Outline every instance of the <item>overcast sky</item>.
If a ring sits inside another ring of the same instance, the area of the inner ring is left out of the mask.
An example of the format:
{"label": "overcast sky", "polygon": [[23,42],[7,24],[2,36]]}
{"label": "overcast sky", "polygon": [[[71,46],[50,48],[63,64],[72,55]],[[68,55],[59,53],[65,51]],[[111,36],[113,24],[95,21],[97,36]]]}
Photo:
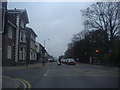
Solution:
{"label": "overcast sky", "polygon": [[77,34],[78,33],[82,30],[84,29],[83,24],[84,18],[81,14],[80,10],[88,7],[94,2],[9,2],[8,4],[8,8],[10,9],[17,8],[22,9],[26,9],[28,14],[29,19],[29,23],[27,26],[31,27],[37,35],[37,41],[43,45],[45,39],[46,43],[45,43],[47,51],[52,55],[56,57],[60,57],[59,56],[64,54],[64,53],[67,49],[67,44],[70,43],[73,36],[73,34]]}

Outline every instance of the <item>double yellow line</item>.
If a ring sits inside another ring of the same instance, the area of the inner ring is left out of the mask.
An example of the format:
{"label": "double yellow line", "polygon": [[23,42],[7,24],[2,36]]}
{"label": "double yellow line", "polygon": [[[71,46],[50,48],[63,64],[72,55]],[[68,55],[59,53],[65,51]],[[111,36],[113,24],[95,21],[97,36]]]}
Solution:
{"label": "double yellow line", "polygon": [[31,86],[29,82],[23,79],[17,78],[13,78],[16,80],[17,80],[24,85],[24,90],[28,89],[29,90],[31,89]]}

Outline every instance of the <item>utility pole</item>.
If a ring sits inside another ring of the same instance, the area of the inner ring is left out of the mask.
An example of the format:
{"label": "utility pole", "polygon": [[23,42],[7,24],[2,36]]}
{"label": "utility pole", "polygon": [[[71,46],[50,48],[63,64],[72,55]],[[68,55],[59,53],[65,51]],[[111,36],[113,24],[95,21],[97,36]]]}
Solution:
{"label": "utility pole", "polygon": [[[44,44],[43,51],[43,65],[45,65],[45,57],[46,49],[45,48],[46,40],[44,40]],[[48,38],[47,40],[49,40]]]}
{"label": "utility pole", "polygon": [[45,65],[45,61],[44,63],[45,59],[45,47],[43,47],[43,65]]}

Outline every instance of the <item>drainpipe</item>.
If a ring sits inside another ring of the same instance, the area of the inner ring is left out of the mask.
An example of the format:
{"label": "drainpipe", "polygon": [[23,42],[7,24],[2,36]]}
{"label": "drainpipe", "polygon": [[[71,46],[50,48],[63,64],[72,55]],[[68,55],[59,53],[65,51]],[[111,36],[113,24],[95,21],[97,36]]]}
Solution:
{"label": "drainpipe", "polygon": [[[5,10],[2,6],[2,2],[0,0],[0,20],[3,20],[1,21],[0,22],[0,89],[2,89],[2,34],[4,31],[4,22],[5,14]],[[3,10],[3,15],[2,13]]]}

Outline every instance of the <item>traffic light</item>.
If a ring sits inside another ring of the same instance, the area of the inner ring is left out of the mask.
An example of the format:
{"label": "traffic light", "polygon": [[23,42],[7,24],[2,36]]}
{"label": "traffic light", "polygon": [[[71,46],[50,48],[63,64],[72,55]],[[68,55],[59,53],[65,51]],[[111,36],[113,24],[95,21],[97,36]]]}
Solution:
{"label": "traffic light", "polygon": [[100,50],[96,50],[97,54],[99,51]]}

